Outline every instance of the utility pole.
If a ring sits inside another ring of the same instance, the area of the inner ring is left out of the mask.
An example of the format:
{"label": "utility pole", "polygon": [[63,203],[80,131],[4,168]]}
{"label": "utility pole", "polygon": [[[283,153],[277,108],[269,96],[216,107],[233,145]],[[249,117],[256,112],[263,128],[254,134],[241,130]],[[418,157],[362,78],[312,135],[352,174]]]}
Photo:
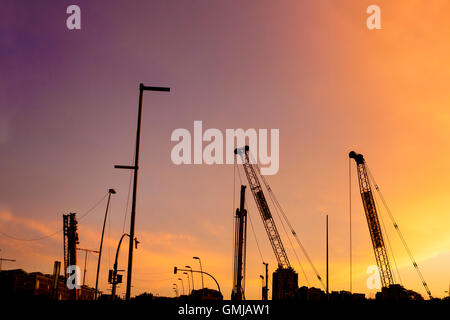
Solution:
{"label": "utility pole", "polygon": [[351,177],[351,159],[349,159],[349,170],[348,168],[349,174],[349,277],[350,293],[352,293],[352,198]]}
{"label": "utility pole", "polygon": [[326,288],[327,300],[329,296],[329,256],[328,237],[328,213],[326,216]]}
{"label": "utility pole", "polygon": [[101,262],[101,258],[103,242],[105,227],[109,208],[111,195],[116,193],[117,192],[113,189],[109,189],[108,192],[108,199],[106,209],[103,226],[100,244],[98,260],[96,278],[95,290],[94,295],[94,300],[98,299],[97,298],[98,290],[98,283],[100,268]]}
{"label": "utility pole", "polygon": [[115,168],[122,169],[129,169],[134,170],[133,188],[133,192],[131,213],[129,250],[128,262],[126,296],[126,300],[129,300],[131,296],[132,264],[133,262],[133,240],[135,237],[135,224],[136,208],[137,190],[138,174],[139,154],[140,142],[141,120],[142,111],[143,91],[155,91],[170,92],[170,88],[164,87],[145,86],[140,82],[139,89],[139,96],[138,115],[137,124],[136,141],[136,145],[134,161],[134,166],[130,166],[116,165]]}
{"label": "utility pole", "polygon": [[95,253],[99,253],[99,251],[87,249],[77,248],[77,250],[84,251],[85,253],[84,269],[83,276],[83,286],[85,286],[86,269],[87,263],[87,258],[88,252]]}

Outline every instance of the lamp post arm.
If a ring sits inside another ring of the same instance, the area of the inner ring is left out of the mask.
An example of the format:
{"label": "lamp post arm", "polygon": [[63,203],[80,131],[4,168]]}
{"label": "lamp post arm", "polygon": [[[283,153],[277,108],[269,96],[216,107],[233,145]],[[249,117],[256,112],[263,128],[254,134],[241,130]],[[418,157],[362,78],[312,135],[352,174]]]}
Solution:
{"label": "lamp post arm", "polygon": [[112,299],[114,299],[116,290],[116,281],[117,273],[118,257],[120,249],[121,244],[124,237],[127,236],[129,237],[129,234],[125,233],[121,236],[121,237],[117,248],[115,258],[113,270],[113,275],[112,279],[113,283],[112,284]]}

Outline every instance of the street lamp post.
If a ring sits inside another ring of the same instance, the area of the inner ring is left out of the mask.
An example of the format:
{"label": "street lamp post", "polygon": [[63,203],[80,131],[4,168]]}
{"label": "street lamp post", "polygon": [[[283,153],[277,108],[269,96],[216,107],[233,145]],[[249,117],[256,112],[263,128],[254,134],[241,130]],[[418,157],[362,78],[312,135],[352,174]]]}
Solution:
{"label": "street lamp post", "polygon": [[[216,279],[210,274],[209,273],[204,271],[192,270],[192,267],[190,270],[186,269],[182,269],[175,266],[174,269],[174,274],[177,274],[178,271],[185,271],[184,274],[187,274],[186,270],[187,271],[191,271],[191,273],[194,272],[199,273],[203,273],[207,275],[212,278],[215,282],[218,288],[219,293],[221,293],[220,286]],[[185,267],[189,267],[189,268],[191,267],[187,266]]]}
{"label": "street lamp post", "polygon": [[85,286],[86,273],[87,261],[88,256],[88,252],[97,253],[99,253],[99,251],[87,249],[79,248],[77,248],[77,250],[82,251],[86,252],[85,253],[84,269],[83,274],[83,286]]}
{"label": "street lamp post", "polygon": [[187,275],[188,281],[189,294],[191,294],[190,282],[189,273],[187,272],[183,272],[184,275],[185,273],[186,277]]}
{"label": "street lamp post", "polygon": [[203,274],[202,265],[200,257],[193,257],[193,259],[195,259],[199,260],[200,268],[201,272],[202,284],[202,289],[204,289],[204,278]]}
{"label": "street lamp post", "polygon": [[178,291],[178,287],[176,283],[173,283],[173,284],[175,287],[174,288],[177,296],[179,296]]}
{"label": "street lamp post", "polygon": [[183,296],[185,294],[184,283],[182,279],[183,278],[179,278],[177,279],[181,282],[182,286],[182,288]]}
{"label": "street lamp post", "polygon": [[118,258],[121,244],[124,237],[126,236],[130,237],[130,243],[136,242],[135,243],[136,249],[139,242],[135,237],[133,242],[131,239],[133,239],[126,233],[124,233],[121,237],[116,251],[115,260],[113,269],[112,282],[112,299],[115,299],[116,288],[117,282],[118,262]]}
{"label": "street lamp post", "polygon": [[[142,83],[139,86],[139,94],[138,117],[137,121],[136,144],[134,162],[133,166],[116,165],[115,168],[124,169],[129,169],[134,170],[133,191],[131,214],[130,229],[130,239],[134,239],[135,231],[136,202],[137,196],[138,169],[139,159],[140,137],[142,108],[143,94],[144,91],[156,91],[169,92],[171,88],[165,87],[144,86]],[[133,241],[130,241],[128,262],[127,277],[126,300],[129,300],[131,295],[132,265],[133,259]]]}
{"label": "street lamp post", "polygon": [[112,194],[116,194],[115,190],[111,188],[111,189],[108,190],[108,199],[106,209],[103,226],[100,244],[98,260],[96,278],[96,282],[94,295],[94,299],[97,299],[98,289],[99,271],[100,273],[101,258],[103,242],[105,227],[107,218],[108,210],[109,212],[110,199]]}
{"label": "street lamp post", "polygon": [[190,266],[186,266],[184,267],[190,269],[191,274],[192,288],[193,292],[195,290],[194,286],[194,282],[193,271],[191,267]]}

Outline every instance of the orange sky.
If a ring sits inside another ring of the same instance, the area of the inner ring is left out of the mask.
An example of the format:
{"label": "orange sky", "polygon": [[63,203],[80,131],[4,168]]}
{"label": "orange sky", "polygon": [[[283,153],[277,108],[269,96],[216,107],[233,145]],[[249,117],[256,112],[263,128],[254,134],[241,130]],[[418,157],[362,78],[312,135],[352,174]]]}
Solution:
{"label": "orange sky", "polygon": [[[172,296],[173,266],[197,265],[192,256],[201,256],[205,270],[216,276],[227,299],[232,286],[233,207],[233,166],[174,166],[170,160],[170,133],[177,128],[193,129],[193,120],[202,120],[205,128],[280,128],[280,171],[267,178],[320,273],[324,276],[324,214],[330,214],[330,285],[332,290],[348,290],[348,151],[363,153],[435,297],[443,297],[450,281],[450,214],[450,152],[447,147],[450,136],[450,42],[449,1],[376,1],[381,8],[382,30],[367,30],[365,9],[372,1],[292,1],[249,3],[236,10],[221,2],[206,5],[203,1],[185,9],[155,1],[145,20],[137,7],[129,7],[125,18],[119,2],[112,2],[110,11],[102,12],[98,3],[80,2],[89,23],[79,36],[56,31],[52,25],[42,28],[43,34],[36,34],[32,26],[45,22],[18,18],[6,46],[13,48],[24,38],[31,43],[25,56],[3,57],[11,76],[0,76],[0,80],[13,93],[23,81],[41,87],[18,96],[1,89],[0,145],[1,151],[0,230],[21,238],[33,238],[59,230],[62,213],[75,211],[80,215],[113,186],[119,191],[113,198],[102,271],[112,267],[115,247],[122,232],[130,173],[113,169],[113,164],[127,164],[132,160],[138,83],[172,86],[170,95],[145,95],[136,233],[141,245],[135,252],[133,295],[144,291]],[[4,262],[3,268],[22,268],[28,271],[51,272],[54,260],[62,260],[62,237],[59,233],[50,239],[28,243],[0,237],[1,255],[18,260],[14,264]],[[353,216],[353,290],[374,296],[366,287],[366,268],[375,262],[352,162]],[[405,287],[425,293],[384,211],[381,210]],[[246,296],[251,299],[260,298],[260,278],[263,268],[250,228],[248,240]],[[105,206],[105,202],[80,222],[80,247],[97,248]],[[273,272],[276,263],[253,200],[248,192],[249,210],[264,257]],[[87,284],[94,285],[95,259],[90,255]],[[40,46],[59,43],[47,57],[40,57]],[[300,255],[311,285],[319,286],[304,258]],[[296,271],[300,270],[289,247],[288,253]],[[120,258],[123,269],[126,265],[126,245]],[[106,272],[102,272],[101,289],[106,290]],[[56,22],[56,9],[46,12]],[[134,35],[147,27],[149,34]],[[17,15],[25,10],[8,8]],[[306,282],[299,271],[300,285]]]}

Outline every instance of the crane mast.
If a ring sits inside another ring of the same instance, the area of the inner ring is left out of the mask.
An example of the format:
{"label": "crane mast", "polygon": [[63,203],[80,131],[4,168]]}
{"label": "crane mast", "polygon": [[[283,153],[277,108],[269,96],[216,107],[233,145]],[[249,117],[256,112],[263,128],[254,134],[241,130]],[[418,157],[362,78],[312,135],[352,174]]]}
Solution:
{"label": "crane mast", "polygon": [[379,268],[382,287],[388,287],[394,283],[393,276],[390,265],[389,259],[386,248],[381,229],[377,212],[369,178],[367,173],[365,161],[363,155],[351,151],[348,156],[356,161],[360,192],[363,204],[369,229],[375,256],[378,267]]}
{"label": "crane mast", "polygon": [[234,277],[233,288],[231,298],[233,300],[245,300],[245,292],[244,294],[245,285],[244,281],[245,277],[246,249],[247,227],[247,211],[245,208],[245,192],[246,186],[241,184],[240,199],[240,207],[236,209],[235,220],[235,241],[234,264]]}
{"label": "crane mast", "polygon": [[248,180],[250,189],[252,193],[256,203],[272,247],[278,263],[278,266],[283,269],[290,269],[291,267],[290,263],[274,221],[257,175],[257,170],[254,165],[249,162],[249,145],[244,147],[235,149],[234,153],[240,156],[242,160],[245,173]]}
{"label": "crane mast", "polygon": [[[67,279],[70,275],[68,272],[68,267],[73,265],[77,265],[77,244],[79,244],[79,238],[78,238],[76,214],[74,213],[70,213],[68,214],[63,214],[63,232],[64,254],[64,273]],[[74,300],[78,300],[78,289],[73,289],[72,296]]]}

